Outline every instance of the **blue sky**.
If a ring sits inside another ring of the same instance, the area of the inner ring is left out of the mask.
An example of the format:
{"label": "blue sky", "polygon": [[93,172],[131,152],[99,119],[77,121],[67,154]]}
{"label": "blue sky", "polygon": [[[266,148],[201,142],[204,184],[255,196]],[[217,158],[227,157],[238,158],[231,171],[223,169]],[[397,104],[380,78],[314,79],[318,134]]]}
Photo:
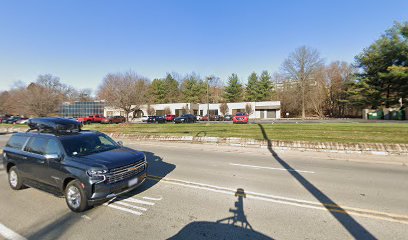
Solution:
{"label": "blue sky", "polygon": [[195,72],[203,76],[213,74],[224,80],[232,73],[237,73],[244,82],[252,71],[278,71],[284,59],[297,47],[305,45],[318,49],[327,62],[335,60],[354,61],[354,56],[368,46],[396,21],[408,21],[408,1],[340,0],[335,1],[319,0],[290,1],[230,0],[186,0],[106,1],[39,1],[0,1],[0,90],[8,89],[18,80],[26,82],[34,81],[39,74],[50,73],[60,77],[62,81],[75,87],[96,89],[104,76],[110,72],[132,70],[151,79],[165,76],[166,72],[177,72],[181,74]]}

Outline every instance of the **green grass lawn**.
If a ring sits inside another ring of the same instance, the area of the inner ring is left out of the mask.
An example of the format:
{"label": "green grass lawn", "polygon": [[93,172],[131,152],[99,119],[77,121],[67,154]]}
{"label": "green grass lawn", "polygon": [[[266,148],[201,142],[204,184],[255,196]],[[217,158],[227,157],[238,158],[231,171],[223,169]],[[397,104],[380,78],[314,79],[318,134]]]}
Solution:
{"label": "green grass lawn", "polygon": [[[262,124],[267,136],[271,140],[298,141],[321,142],[358,143],[403,143],[408,144],[408,124],[393,124],[371,123],[331,123],[327,124]],[[235,137],[262,140],[264,139],[260,126],[256,124],[240,125],[222,124],[142,124],[104,125],[94,124],[95,125],[86,126],[85,129],[96,130],[107,133],[119,133],[152,136],[199,136],[220,137],[224,138],[229,137]]]}
{"label": "green grass lawn", "polygon": [[[356,143],[401,143],[408,144],[408,124],[372,123],[328,123],[326,124],[262,124],[267,136],[271,140],[296,141],[323,142]],[[197,136],[220,137],[224,138],[229,137],[235,137],[262,140],[264,139],[260,126],[256,124],[241,125],[225,124],[125,124],[118,124],[108,125],[95,124],[91,125],[86,125],[83,129],[96,130],[106,133],[119,133],[140,135],[147,136]],[[0,124],[0,127],[7,127],[26,128],[26,125],[18,125]]]}

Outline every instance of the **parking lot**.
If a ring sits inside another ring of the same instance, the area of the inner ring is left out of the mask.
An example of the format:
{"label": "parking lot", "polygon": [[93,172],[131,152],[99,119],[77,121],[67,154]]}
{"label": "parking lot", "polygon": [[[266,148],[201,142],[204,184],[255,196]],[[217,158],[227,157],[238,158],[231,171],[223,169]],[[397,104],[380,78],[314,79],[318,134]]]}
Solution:
{"label": "parking lot", "polygon": [[[168,143],[164,144],[141,142],[125,142],[125,145],[146,152],[149,164],[149,180],[139,189],[80,214],[70,212],[63,199],[31,188],[13,192],[8,186],[5,169],[0,169],[0,237],[13,236],[9,239],[202,239],[344,239],[357,238],[408,239],[408,205],[406,201],[408,197],[408,172],[405,157],[370,156],[320,153],[272,152],[267,149],[248,149],[224,146]],[[9,136],[4,134],[0,138],[1,147]]]}

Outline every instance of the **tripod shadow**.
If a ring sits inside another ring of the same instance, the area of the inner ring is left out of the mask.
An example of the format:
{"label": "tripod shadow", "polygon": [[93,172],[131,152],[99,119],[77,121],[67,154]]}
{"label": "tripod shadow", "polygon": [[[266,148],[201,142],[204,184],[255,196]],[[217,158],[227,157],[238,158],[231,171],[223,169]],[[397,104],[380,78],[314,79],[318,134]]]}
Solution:
{"label": "tripod shadow", "polygon": [[234,215],[217,221],[217,223],[227,222],[227,224],[231,224],[235,226],[237,225],[241,227],[242,228],[253,230],[252,226],[251,225],[248,221],[245,214],[244,213],[244,205],[243,200],[246,196],[244,189],[240,188],[239,188],[235,194],[238,198],[234,205],[235,205],[235,209],[230,208],[229,212],[233,213]]}
{"label": "tripod shadow", "polygon": [[373,235],[360,224],[341,207],[304,177],[298,172],[294,169],[285,161],[273,150],[272,143],[267,134],[262,124],[258,124],[262,133],[264,140],[266,140],[268,145],[268,149],[271,153],[274,159],[284,168],[310,193],[319,201],[338,222],[356,239],[376,239]]}
{"label": "tripod shadow", "polygon": [[247,239],[268,240],[273,239],[259,232],[255,231],[251,225],[248,221],[246,216],[244,212],[244,202],[245,194],[244,189],[240,188],[236,191],[235,195],[237,199],[234,204],[235,208],[229,209],[229,213],[233,213],[233,216],[221,219],[215,222],[199,221],[192,222],[187,225],[182,229],[174,236],[168,239],[174,240],[195,239],[193,240],[208,239],[224,239],[222,240],[231,239]]}

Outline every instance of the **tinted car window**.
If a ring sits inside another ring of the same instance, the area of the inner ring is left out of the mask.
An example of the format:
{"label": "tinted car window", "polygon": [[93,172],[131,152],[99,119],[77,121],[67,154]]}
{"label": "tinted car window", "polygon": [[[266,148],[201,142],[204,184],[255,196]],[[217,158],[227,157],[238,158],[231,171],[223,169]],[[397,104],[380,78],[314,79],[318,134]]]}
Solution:
{"label": "tinted car window", "polygon": [[80,156],[87,155],[100,152],[112,150],[121,147],[117,143],[107,136],[105,135],[78,135],[74,136],[61,139],[61,142],[66,152],[70,156]]}
{"label": "tinted car window", "polygon": [[22,148],[28,139],[28,137],[24,136],[12,136],[6,145],[8,147],[16,149],[22,149]]}
{"label": "tinted car window", "polygon": [[45,150],[45,154],[55,154],[59,155],[61,152],[60,146],[58,142],[57,141],[53,139],[49,139]]}
{"label": "tinted car window", "polygon": [[49,140],[47,138],[37,137],[32,137],[29,141],[26,147],[25,146],[25,151],[37,154],[44,155],[46,154],[46,151],[48,143]]}

